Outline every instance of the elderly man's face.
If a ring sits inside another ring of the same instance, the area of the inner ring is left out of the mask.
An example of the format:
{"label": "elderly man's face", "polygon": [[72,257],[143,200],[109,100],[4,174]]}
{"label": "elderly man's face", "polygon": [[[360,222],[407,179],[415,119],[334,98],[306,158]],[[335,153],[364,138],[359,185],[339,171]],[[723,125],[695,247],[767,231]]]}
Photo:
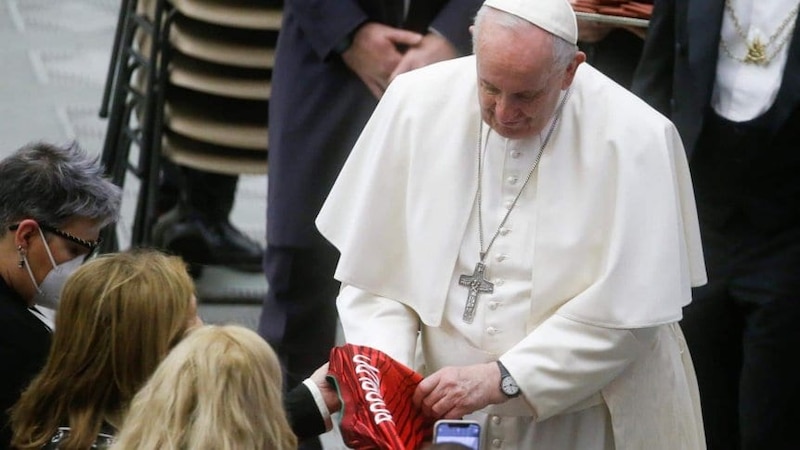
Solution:
{"label": "elderly man's face", "polygon": [[551,36],[541,29],[534,27],[514,31],[487,20],[482,26],[476,45],[479,98],[483,120],[502,136],[515,139],[527,138],[539,134],[551,118],[558,102],[560,92],[571,84],[575,70],[582,59],[576,59],[566,70],[554,71]]}

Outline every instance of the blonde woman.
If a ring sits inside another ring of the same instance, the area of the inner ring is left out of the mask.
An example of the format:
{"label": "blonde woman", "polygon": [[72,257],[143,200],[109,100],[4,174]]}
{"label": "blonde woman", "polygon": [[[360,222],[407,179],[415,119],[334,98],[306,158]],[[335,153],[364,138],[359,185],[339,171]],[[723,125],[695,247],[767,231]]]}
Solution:
{"label": "blonde woman", "polygon": [[39,375],[33,380],[11,412],[12,446],[21,449],[74,449],[107,448],[130,401],[174,345],[182,339],[186,330],[198,322],[193,283],[180,259],[152,251],[136,251],[101,256],[82,265],[67,281],[62,292],[53,340],[48,359]]}
{"label": "blonde woman", "polygon": [[283,409],[281,389],[281,369],[275,353],[261,337],[251,330],[235,325],[222,326],[205,326],[194,330],[167,356],[149,381],[135,397],[114,449],[211,450],[285,450],[297,448],[297,440],[290,427]]}

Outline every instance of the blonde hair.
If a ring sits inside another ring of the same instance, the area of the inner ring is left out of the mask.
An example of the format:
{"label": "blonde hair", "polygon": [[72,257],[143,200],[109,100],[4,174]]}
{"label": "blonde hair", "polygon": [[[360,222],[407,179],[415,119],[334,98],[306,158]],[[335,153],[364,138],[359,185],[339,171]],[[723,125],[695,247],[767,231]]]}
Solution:
{"label": "blonde hair", "polygon": [[171,351],[148,382],[134,398],[114,449],[212,450],[288,450],[297,448],[297,439],[291,430],[283,408],[281,385],[282,375],[277,357],[269,345],[253,331],[236,325],[218,326],[209,325],[195,329]]}
{"label": "blonde hair", "polygon": [[181,259],[150,250],[136,251],[103,255],[82,265],[68,280],[63,289],[51,349],[45,366],[25,391],[10,413],[14,448],[26,449],[41,448],[62,425],[72,429],[60,448],[66,449],[89,448],[95,440],[103,421],[120,414],[173,346],[183,337],[193,313],[194,285]]}

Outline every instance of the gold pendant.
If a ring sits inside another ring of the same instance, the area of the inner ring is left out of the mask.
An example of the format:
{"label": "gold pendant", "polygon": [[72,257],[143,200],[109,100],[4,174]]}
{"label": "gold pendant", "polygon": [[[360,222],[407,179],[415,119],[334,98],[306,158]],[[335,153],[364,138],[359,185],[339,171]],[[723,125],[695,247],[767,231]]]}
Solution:
{"label": "gold pendant", "polygon": [[747,50],[747,54],[743,62],[759,65],[763,65],[766,61],[766,48],[764,44],[762,44],[759,38],[755,38],[753,41],[748,43]]}

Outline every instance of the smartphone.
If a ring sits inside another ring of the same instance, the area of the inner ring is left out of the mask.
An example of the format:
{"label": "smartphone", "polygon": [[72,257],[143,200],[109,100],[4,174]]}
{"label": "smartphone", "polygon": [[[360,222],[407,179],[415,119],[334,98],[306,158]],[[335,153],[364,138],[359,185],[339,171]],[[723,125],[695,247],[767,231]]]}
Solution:
{"label": "smartphone", "polygon": [[471,450],[480,450],[481,436],[481,427],[478,422],[469,420],[438,420],[434,426],[434,434],[433,443],[455,443],[460,444]]}

